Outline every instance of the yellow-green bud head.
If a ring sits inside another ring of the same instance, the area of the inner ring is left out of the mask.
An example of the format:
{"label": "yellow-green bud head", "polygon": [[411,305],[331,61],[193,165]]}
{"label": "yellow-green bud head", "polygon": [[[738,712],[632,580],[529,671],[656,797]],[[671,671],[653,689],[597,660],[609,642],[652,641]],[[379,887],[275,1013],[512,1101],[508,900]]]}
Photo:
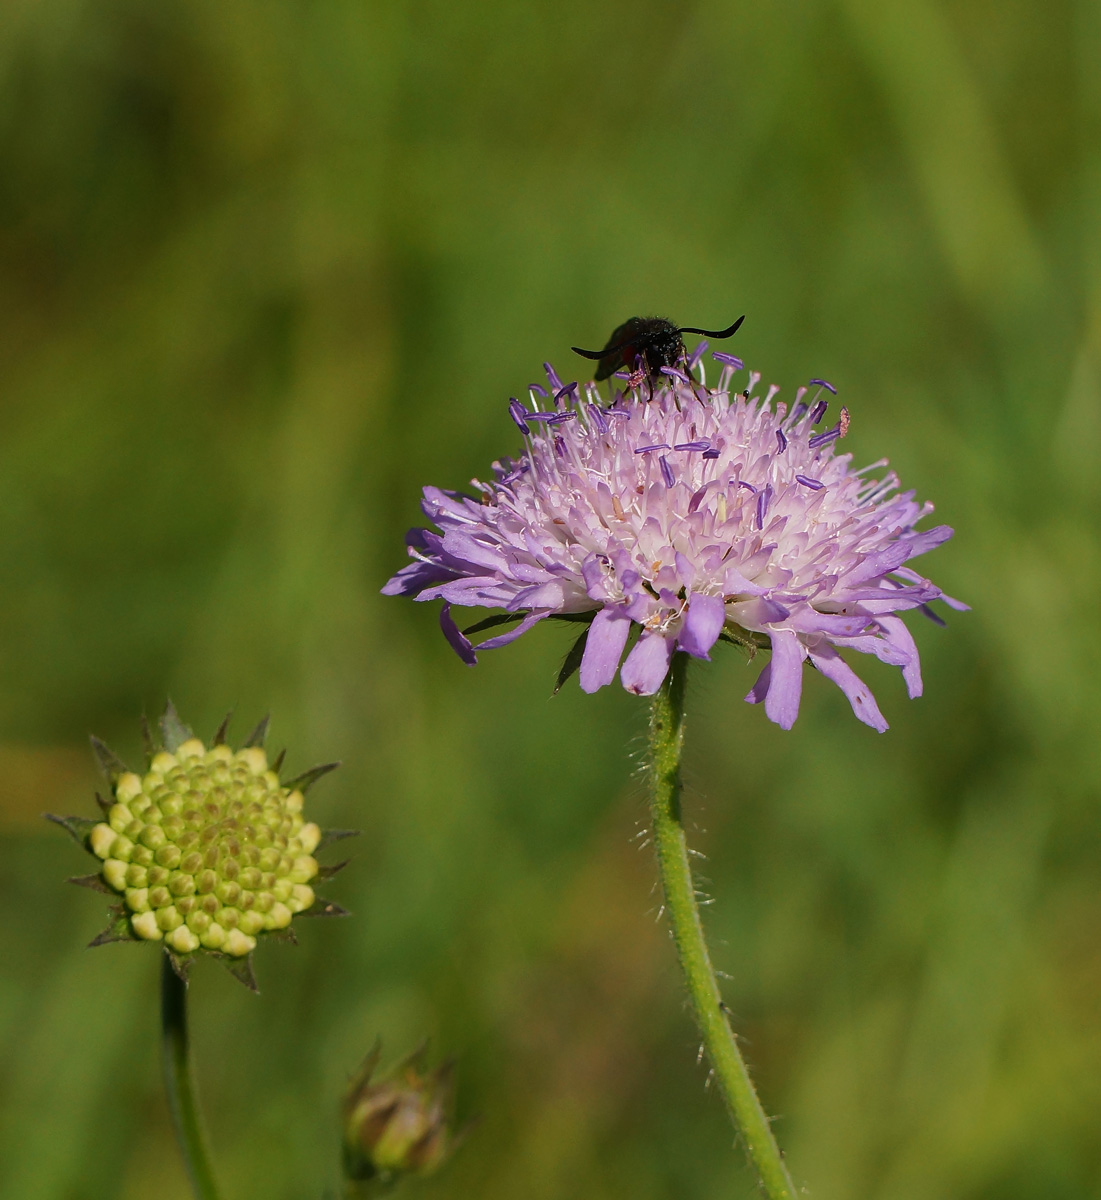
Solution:
{"label": "yellow-green bud head", "polygon": [[198,738],[190,737],[171,752],[157,753],[144,777],[128,771],[118,775],[106,821],[91,829],[87,843],[103,863],[101,879],[124,897],[134,934],[150,940],[163,939],[178,954],[191,954],[201,946],[239,958],[255,948],[257,934],[286,928],[293,913],[303,911],[315,902],[309,883],[320,871],[312,854],[321,839],[318,825],[302,821],[302,792],[282,786],[260,746],[234,751],[221,744],[208,749]]}
{"label": "yellow-green bud head", "polygon": [[219,957],[238,980],[255,989],[250,956],[259,938],[268,935],[294,940],[288,928],[295,915],[346,916],[343,908],[314,894],[318,879],[332,877],[345,863],[321,869],[314,855],[323,844],[353,835],[351,830],[322,830],[303,818],[304,792],[338,763],[319,764],[283,785],[277,773],[283,756],[270,766],[262,745],[267,717],[256,728],[238,752],[224,744],[225,722],[209,748],[191,733],[169,703],[159,724],[165,748],[153,753],[144,776],[130,770],[96,737],[91,743],[113,791],[107,800],[97,796],[103,815],[99,822],[79,816],[49,816],[98,860],[98,872],[71,881],[115,896],[119,902],[111,909],[109,925],[90,944],[139,939],[161,942],[176,973],[185,978],[192,955],[207,951]]}

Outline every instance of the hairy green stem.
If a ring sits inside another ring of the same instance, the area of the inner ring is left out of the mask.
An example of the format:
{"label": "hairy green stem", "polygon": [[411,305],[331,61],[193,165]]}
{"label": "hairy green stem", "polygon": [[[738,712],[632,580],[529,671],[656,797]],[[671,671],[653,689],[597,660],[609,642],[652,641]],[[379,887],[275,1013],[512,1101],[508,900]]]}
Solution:
{"label": "hairy green stem", "polygon": [[716,1079],[732,1121],[769,1200],[795,1200],[797,1193],[754,1088],[727,1017],[701,925],[680,808],[680,767],[683,739],[687,654],[675,653],[667,678],[652,703],[649,737],[652,824],[667,913],[691,1002]]}
{"label": "hairy green stem", "polygon": [[219,1193],[213,1178],[200,1121],[190,1066],[187,1008],[187,984],[175,974],[168,955],[162,955],[161,995],[162,1001],[162,1054],[166,1088],[176,1135],[197,1200],[219,1200]]}

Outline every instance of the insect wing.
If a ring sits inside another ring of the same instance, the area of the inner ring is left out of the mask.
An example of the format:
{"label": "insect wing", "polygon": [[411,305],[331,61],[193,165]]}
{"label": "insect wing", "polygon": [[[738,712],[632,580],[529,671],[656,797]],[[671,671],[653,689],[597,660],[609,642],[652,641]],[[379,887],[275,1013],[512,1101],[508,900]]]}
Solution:
{"label": "insect wing", "polygon": [[599,360],[598,366],[594,374],[594,380],[601,381],[608,378],[616,371],[625,365],[632,364],[637,354],[632,338],[635,332],[636,319],[633,318],[616,328],[607,340],[604,349],[609,352]]}

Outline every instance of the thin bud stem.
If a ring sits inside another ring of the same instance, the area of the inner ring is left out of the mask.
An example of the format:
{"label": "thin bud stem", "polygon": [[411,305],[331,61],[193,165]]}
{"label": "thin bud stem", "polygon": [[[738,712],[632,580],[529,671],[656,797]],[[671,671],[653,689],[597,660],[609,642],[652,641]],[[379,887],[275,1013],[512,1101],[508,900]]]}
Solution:
{"label": "thin bud stem", "polygon": [[653,699],[649,732],[651,807],[654,836],[665,899],[678,957],[715,1079],[732,1120],[769,1200],[795,1200],[797,1193],[756,1092],[730,1026],[710,958],[699,915],[680,808],[681,787],[680,768],[683,739],[687,654],[676,653],[665,681]]}
{"label": "thin bud stem", "polygon": [[167,954],[163,954],[161,987],[162,1007],[162,1054],[166,1089],[176,1135],[192,1186],[196,1200],[220,1200],[211,1169],[199,1116],[190,1065],[187,1007],[187,984],[176,975]]}

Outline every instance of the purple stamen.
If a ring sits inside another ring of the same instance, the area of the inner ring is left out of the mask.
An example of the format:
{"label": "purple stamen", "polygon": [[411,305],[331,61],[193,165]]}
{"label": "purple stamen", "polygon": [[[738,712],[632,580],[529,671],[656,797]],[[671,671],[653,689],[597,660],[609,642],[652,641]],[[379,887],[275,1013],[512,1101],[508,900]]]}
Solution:
{"label": "purple stamen", "polygon": [[667,488],[673,488],[675,481],[675,477],[673,471],[668,462],[666,456],[662,455],[659,460],[662,476]]}
{"label": "purple stamen", "polygon": [[565,440],[560,434],[554,434],[554,446],[556,454],[560,457],[565,457],[567,453],[567,449]]}
{"label": "purple stamen", "polygon": [[667,366],[662,366],[659,372],[669,377],[678,379],[686,383],[692,382],[689,376],[675,367]]}
{"label": "purple stamen", "polygon": [[548,397],[548,391],[538,383],[532,383],[528,385],[529,392],[536,393],[543,397]]}
{"label": "purple stamen", "polygon": [[596,404],[590,404],[589,409],[591,419],[601,434],[607,433],[609,429],[609,425],[601,406]]}
{"label": "purple stamen", "polygon": [[830,383],[824,379],[814,378],[808,381],[808,386],[818,386],[826,388],[830,393],[836,395],[838,390]]}
{"label": "purple stamen", "polygon": [[796,475],[795,479],[799,483],[813,490],[819,490],[825,486],[821,481],[802,475]]}
{"label": "purple stamen", "polygon": [[513,483],[530,469],[530,462],[525,459],[520,462],[517,466],[499,481],[501,485],[507,485]]}
{"label": "purple stamen", "polygon": [[706,460],[710,460],[717,459],[720,455],[719,449],[713,447],[704,451],[701,457]]}
{"label": "purple stamen", "polygon": [[763,529],[764,520],[772,497],[772,489],[771,485],[768,485],[758,494],[756,508],[757,524],[758,530]]}
{"label": "purple stamen", "polygon": [[739,357],[722,352],[714,352],[712,355],[713,360],[733,368],[736,370],[740,370],[744,368],[744,363]]}
{"label": "purple stamen", "polygon": [[509,400],[508,410],[510,415],[522,433],[526,435],[530,434],[530,429],[526,422],[525,418],[527,414],[522,404],[514,397]]}
{"label": "purple stamen", "polygon": [[707,451],[710,447],[710,441],[706,439],[677,444],[672,447],[676,451]]}
{"label": "purple stamen", "polygon": [[704,339],[695,348],[688,360],[689,367],[694,368],[699,362],[708,347],[708,342]]}
{"label": "purple stamen", "polygon": [[548,425],[556,425],[575,418],[577,414],[573,411],[566,412],[557,412],[551,413],[535,412],[526,414],[526,418],[529,422],[534,421],[542,422]]}
{"label": "purple stamen", "polygon": [[635,454],[641,454],[656,450],[667,450],[671,447],[666,443],[658,443],[641,447],[640,447],[635,450]]}
{"label": "purple stamen", "polygon": [[603,410],[606,417],[612,417],[629,419],[630,413],[626,410],[614,407]]}
{"label": "purple stamen", "polygon": [[557,373],[551,364],[545,362],[543,365],[548,378],[552,390],[557,391],[563,387],[562,382]]}
{"label": "purple stamen", "polygon": [[778,444],[778,453],[782,453],[786,450],[788,442],[785,435],[781,429],[777,428],[775,432]]}
{"label": "purple stamen", "polygon": [[920,612],[939,626],[946,627],[946,622],[927,604],[922,604],[918,606]]}
{"label": "purple stamen", "polygon": [[[737,486],[748,490],[752,494],[757,494],[757,489],[751,484],[744,481],[738,481]],[[736,482],[732,480],[731,483]]]}
{"label": "purple stamen", "polygon": [[808,440],[808,446],[813,449],[817,448],[828,443],[836,440],[842,436],[840,422],[829,430],[814,436]]}
{"label": "purple stamen", "polygon": [[575,381],[562,387],[555,393],[554,398],[555,404],[562,408],[562,399],[572,393],[576,393],[578,388],[578,383]]}
{"label": "purple stamen", "polygon": [[828,401],[820,400],[811,411],[809,419],[809,424],[814,425],[818,424],[825,414],[828,408]]}

